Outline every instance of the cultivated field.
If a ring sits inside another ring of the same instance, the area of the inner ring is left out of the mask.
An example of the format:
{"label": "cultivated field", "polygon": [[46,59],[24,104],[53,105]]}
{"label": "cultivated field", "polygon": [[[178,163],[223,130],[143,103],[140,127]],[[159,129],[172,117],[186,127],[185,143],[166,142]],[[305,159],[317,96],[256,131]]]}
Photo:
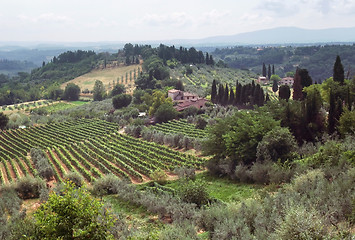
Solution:
{"label": "cultivated field", "polygon": [[79,86],[82,91],[86,89],[92,91],[94,87],[95,81],[98,80],[102,81],[107,90],[109,91],[112,89],[113,85],[117,83],[124,84],[128,93],[133,93],[135,86],[134,79],[138,78],[138,74],[141,70],[141,65],[132,65],[128,66],[123,66],[112,68],[100,69],[96,69],[88,73],[74,79],[61,85],[61,87],[63,90],[68,83],[73,83]]}
{"label": "cultivated field", "polygon": [[141,182],[148,179],[151,173],[158,169],[166,171],[172,171],[177,167],[183,166],[193,168],[200,168],[203,164],[204,160],[176,151],[164,146],[149,142],[140,140],[124,135],[119,134],[117,124],[97,119],[82,119],[75,121],[58,123],[24,129],[9,130],[0,132],[0,183],[7,184],[25,176],[38,176],[39,172],[29,155],[31,148],[36,147],[43,149],[50,165],[54,171],[54,177],[57,182],[61,182],[65,174],[69,172],[76,172],[84,178],[86,182],[91,182],[107,174],[113,174],[123,179],[135,182]]}
{"label": "cultivated field", "polygon": [[151,127],[151,129],[156,130],[154,131],[162,132],[165,134],[180,134],[193,138],[206,138],[207,136],[207,130],[197,129],[194,124],[191,124],[186,121],[186,119],[182,119],[180,120],[173,120],[165,123],[157,124]]}

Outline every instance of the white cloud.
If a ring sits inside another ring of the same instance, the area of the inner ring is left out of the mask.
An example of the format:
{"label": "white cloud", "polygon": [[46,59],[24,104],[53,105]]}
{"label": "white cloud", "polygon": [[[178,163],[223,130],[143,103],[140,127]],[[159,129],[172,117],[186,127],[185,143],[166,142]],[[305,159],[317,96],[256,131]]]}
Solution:
{"label": "white cloud", "polygon": [[63,15],[59,15],[52,13],[44,13],[37,16],[32,16],[24,15],[22,14],[17,16],[18,18],[19,19],[26,22],[39,23],[49,23],[47,22],[56,23],[72,23],[73,21],[73,19],[67,16]]}

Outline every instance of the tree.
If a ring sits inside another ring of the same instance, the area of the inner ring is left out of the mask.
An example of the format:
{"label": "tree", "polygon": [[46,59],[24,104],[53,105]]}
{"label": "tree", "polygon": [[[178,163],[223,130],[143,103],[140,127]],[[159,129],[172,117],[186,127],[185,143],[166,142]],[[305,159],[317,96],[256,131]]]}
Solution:
{"label": "tree", "polygon": [[271,67],[269,63],[268,68],[268,79],[270,79],[272,74],[271,73]]}
{"label": "tree", "polygon": [[217,103],[222,104],[223,104],[224,96],[225,91],[224,90],[223,84],[219,84],[218,95],[217,99]]}
{"label": "tree", "polygon": [[342,114],[339,120],[339,130],[340,134],[344,137],[346,134],[353,135],[354,135],[355,131],[355,111],[349,111],[347,108]]}
{"label": "tree", "polygon": [[222,103],[223,105],[227,105],[229,102],[229,91],[228,84],[226,84],[224,94]]}
{"label": "tree", "polygon": [[235,100],[234,91],[232,87],[230,87],[230,91],[229,104],[232,105],[234,104]]}
{"label": "tree", "polygon": [[278,89],[278,84],[276,80],[273,80],[273,84],[272,88],[273,92],[277,92],[279,88]]}
{"label": "tree", "polygon": [[329,102],[329,106],[328,123],[328,132],[329,134],[333,134],[335,132],[336,122],[336,100],[335,95],[332,89],[330,91]]}
{"label": "tree", "polygon": [[238,162],[242,162],[245,164],[252,164],[256,159],[257,145],[268,132],[280,124],[280,123],[272,118],[270,114],[261,112],[253,113],[249,113],[245,111],[240,112],[237,112],[232,116],[220,120],[213,126],[209,130],[210,137],[204,144],[204,152],[208,154],[212,154],[220,158],[228,157],[233,163],[235,167]]}
{"label": "tree", "polygon": [[100,101],[104,99],[106,94],[105,88],[103,82],[99,80],[96,80],[95,83],[93,91],[93,97],[94,101]]}
{"label": "tree", "polygon": [[9,120],[8,116],[1,112],[0,113],[0,129],[5,129]]}
{"label": "tree", "polygon": [[184,91],[184,86],[182,81],[181,80],[177,80],[179,81],[176,81],[175,85],[175,89],[179,90]]}
{"label": "tree", "polygon": [[215,103],[213,104],[217,103],[217,98],[216,100],[217,96],[217,89],[216,80],[214,79],[212,84],[211,95],[211,99],[212,103]]}
{"label": "tree", "polygon": [[273,64],[272,67],[272,75],[275,75],[275,68]]}
{"label": "tree", "polygon": [[342,86],[344,83],[344,77],[345,79],[344,73],[344,69],[339,55],[337,55],[336,60],[334,64],[333,71],[333,80],[336,82],[340,83]]}
{"label": "tree", "polygon": [[176,118],[177,114],[177,112],[173,107],[172,103],[166,102],[159,106],[155,112],[154,116],[156,117],[157,122],[166,122],[175,118]]}
{"label": "tree", "polygon": [[75,101],[79,99],[80,89],[81,88],[77,85],[73,83],[68,83],[70,84],[67,84],[65,89],[64,91],[63,98],[69,101]]}
{"label": "tree", "polygon": [[112,97],[117,95],[125,93],[125,86],[122,84],[116,84],[113,88],[110,94]]}
{"label": "tree", "polygon": [[299,101],[303,99],[302,87],[301,82],[301,77],[299,73],[299,69],[297,68],[295,75],[293,87],[293,100],[299,100]]}
{"label": "tree", "polygon": [[289,159],[292,159],[292,152],[296,151],[297,147],[297,143],[294,137],[287,128],[277,127],[270,131],[265,135],[260,143],[258,143],[257,150],[257,160],[262,162],[265,161],[271,161],[276,162],[280,159],[282,163]]}
{"label": "tree", "polygon": [[130,104],[132,100],[132,96],[130,95],[124,94],[121,94],[117,95],[112,98],[112,102],[113,106],[115,109],[119,109],[125,107],[126,107]]}
{"label": "tree", "polygon": [[266,72],[266,66],[264,62],[263,64],[262,70],[262,74],[265,78],[266,76],[267,73]]}
{"label": "tree", "polygon": [[35,224],[38,230],[36,234],[39,239],[89,239],[93,240],[106,239],[112,239],[113,237],[109,231],[114,225],[115,220],[110,212],[104,208],[102,203],[94,198],[83,188],[75,188],[71,182],[65,184],[60,194],[51,193],[47,202],[43,203],[34,215]]}
{"label": "tree", "polygon": [[290,89],[291,88],[287,85],[281,85],[279,89],[279,98],[282,99],[286,100],[287,102],[289,99],[291,94]]}

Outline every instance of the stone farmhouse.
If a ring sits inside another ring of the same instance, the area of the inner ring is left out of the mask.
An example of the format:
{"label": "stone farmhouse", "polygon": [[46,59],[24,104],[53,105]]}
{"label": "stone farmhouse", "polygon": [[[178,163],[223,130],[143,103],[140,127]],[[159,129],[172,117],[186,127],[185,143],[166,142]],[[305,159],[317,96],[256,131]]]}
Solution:
{"label": "stone farmhouse", "polygon": [[201,98],[197,95],[192,93],[186,92],[179,90],[173,89],[168,91],[168,97],[169,97],[177,104],[173,107],[178,111],[182,111],[187,108],[190,107],[195,107],[198,109],[200,109],[206,105],[204,104],[208,101],[204,98]]}

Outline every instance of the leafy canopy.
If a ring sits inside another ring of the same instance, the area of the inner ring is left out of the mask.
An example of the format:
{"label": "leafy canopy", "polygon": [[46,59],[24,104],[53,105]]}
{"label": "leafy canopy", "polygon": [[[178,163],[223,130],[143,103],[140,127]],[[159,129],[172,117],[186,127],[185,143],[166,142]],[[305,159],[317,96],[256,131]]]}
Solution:
{"label": "leafy canopy", "polygon": [[72,183],[69,182],[64,185],[64,188],[61,194],[52,193],[46,203],[42,204],[40,208],[34,213],[35,223],[38,228],[39,234],[41,239],[61,239],[65,240],[70,239],[95,239],[99,240],[104,239],[113,239],[109,231],[114,224],[115,220],[111,214],[107,210],[103,209],[103,204],[99,201],[95,199],[83,188],[75,188]]}

